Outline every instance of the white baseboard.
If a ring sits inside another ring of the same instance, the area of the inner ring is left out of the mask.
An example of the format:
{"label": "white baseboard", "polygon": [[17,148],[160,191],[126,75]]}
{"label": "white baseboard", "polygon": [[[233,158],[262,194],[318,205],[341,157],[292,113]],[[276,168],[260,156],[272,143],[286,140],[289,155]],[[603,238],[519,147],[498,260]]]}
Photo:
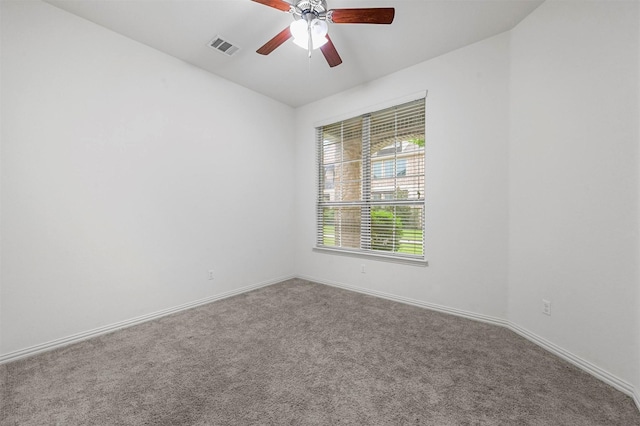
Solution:
{"label": "white baseboard", "polygon": [[336,282],[318,279],[317,278],[298,275],[298,278],[309,281],[331,286],[348,290],[406,304],[433,310],[467,318],[482,322],[503,326],[507,326],[508,322],[499,318],[471,312],[436,304],[421,301],[378,291],[366,289]]}
{"label": "white baseboard", "polygon": [[373,296],[445,313],[500,326],[507,328],[537,345],[572,364],[629,396],[633,399],[638,409],[640,410],[640,393],[629,383],[547,340],[507,320],[503,319],[439,305],[368,289],[353,286],[306,276],[298,276],[298,278]]}
{"label": "white baseboard", "polygon": [[296,277],[292,275],[250,285],[216,295],[183,304],[126,320],[72,335],[22,349],[5,354],[0,355],[0,364],[11,362],[23,358],[35,355],[39,353],[75,343],[115,331],[124,328],[136,325],[162,317],[199,306],[234,296],[291,279]]}

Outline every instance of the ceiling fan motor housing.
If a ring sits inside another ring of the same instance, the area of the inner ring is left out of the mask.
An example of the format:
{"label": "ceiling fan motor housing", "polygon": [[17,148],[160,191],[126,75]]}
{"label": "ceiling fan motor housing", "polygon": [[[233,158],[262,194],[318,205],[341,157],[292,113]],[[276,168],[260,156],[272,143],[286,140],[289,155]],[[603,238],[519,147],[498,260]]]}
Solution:
{"label": "ceiling fan motor housing", "polygon": [[299,0],[295,5],[295,9],[301,16],[307,20],[311,20],[305,16],[312,15],[310,19],[317,18],[323,19],[326,15],[327,11],[327,7],[326,0]]}

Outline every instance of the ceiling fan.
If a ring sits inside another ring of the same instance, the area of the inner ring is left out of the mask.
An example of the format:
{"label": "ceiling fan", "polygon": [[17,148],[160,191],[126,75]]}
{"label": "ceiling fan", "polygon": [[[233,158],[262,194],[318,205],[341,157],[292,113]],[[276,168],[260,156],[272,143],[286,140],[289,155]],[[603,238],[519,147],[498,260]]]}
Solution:
{"label": "ceiling fan", "polygon": [[317,48],[321,50],[330,67],[335,67],[343,62],[329,36],[327,22],[334,24],[392,24],[395,13],[395,8],[362,8],[340,9],[327,9],[326,0],[295,0],[291,3],[284,0],[251,0],[253,1],[291,14],[295,17],[291,25],[287,27],[258,49],[257,53],[267,55],[292,37],[294,38],[294,43],[308,50],[309,58],[311,55],[311,51]]}

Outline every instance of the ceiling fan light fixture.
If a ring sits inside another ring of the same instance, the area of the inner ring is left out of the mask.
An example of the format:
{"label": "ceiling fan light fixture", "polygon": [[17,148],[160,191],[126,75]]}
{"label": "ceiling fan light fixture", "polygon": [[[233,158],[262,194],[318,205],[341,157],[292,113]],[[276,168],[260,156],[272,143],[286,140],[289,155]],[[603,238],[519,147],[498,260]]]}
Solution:
{"label": "ceiling fan light fixture", "polygon": [[323,20],[317,19],[313,19],[310,24],[312,35],[312,37],[324,37],[327,35],[328,31],[328,24]]}
{"label": "ceiling fan light fixture", "polygon": [[301,19],[293,21],[290,25],[290,29],[292,36],[296,39],[301,39],[308,36],[307,22]]}
{"label": "ceiling fan light fixture", "polygon": [[328,31],[328,26],[325,21],[318,19],[314,19],[309,23],[302,18],[291,23],[290,28],[291,33],[294,39],[293,42],[302,48],[307,49],[308,47],[309,30],[310,30],[312,41],[312,49],[316,49],[322,46],[328,42],[328,40],[326,36]]}
{"label": "ceiling fan light fixture", "polygon": [[[325,37],[320,38],[316,38],[312,37],[312,49],[314,50],[321,47],[322,46],[328,42],[328,39]],[[293,41],[296,45],[304,49],[308,49],[308,37],[303,38],[305,39],[298,39],[294,38]]]}

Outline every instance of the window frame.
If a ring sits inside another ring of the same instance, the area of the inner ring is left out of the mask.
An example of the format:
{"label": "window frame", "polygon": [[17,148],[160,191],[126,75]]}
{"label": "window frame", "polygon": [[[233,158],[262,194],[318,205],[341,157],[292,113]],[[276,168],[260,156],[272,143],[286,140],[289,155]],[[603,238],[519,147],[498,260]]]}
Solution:
{"label": "window frame", "polygon": [[[369,132],[371,128],[367,117],[378,112],[393,108],[401,108],[406,104],[421,100],[424,116],[422,133],[426,141],[426,91],[422,96],[416,97],[381,108],[349,116],[342,120],[338,120],[321,125],[316,125],[316,162],[318,173],[316,177],[316,181],[319,193],[316,198],[316,241],[313,250],[319,252],[377,259],[422,266],[428,266],[426,247],[426,198],[424,192],[426,192],[426,146],[422,146],[421,161],[422,199],[418,191],[418,199],[389,200],[382,196],[377,200],[371,184],[376,180],[393,179],[406,176],[408,164],[407,160],[396,155],[392,158],[385,157],[379,158],[372,157],[370,150]],[[371,245],[363,247],[361,236],[359,248],[324,245],[324,231],[322,227],[326,224],[323,217],[325,206],[353,206],[361,209],[362,220],[359,225],[360,233],[372,235],[372,225],[369,211],[376,206],[414,206],[420,209],[420,218],[422,237],[422,251],[420,255],[403,253],[396,250],[388,251],[373,249]],[[324,181],[322,176],[327,166],[323,162],[324,150],[324,141],[322,135],[322,128],[344,121],[359,118],[363,118],[363,136],[360,143],[363,152],[360,157],[362,162],[361,171],[361,198],[356,202],[343,201],[339,202],[327,202],[323,189]],[[392,161],[392,176],[386,176],[385,165],[387,161]],[[376,162],[380,164],[382,177],[374,177],[374,166]],[[398,161],[403,161],[405,173],[398,177]]]}

